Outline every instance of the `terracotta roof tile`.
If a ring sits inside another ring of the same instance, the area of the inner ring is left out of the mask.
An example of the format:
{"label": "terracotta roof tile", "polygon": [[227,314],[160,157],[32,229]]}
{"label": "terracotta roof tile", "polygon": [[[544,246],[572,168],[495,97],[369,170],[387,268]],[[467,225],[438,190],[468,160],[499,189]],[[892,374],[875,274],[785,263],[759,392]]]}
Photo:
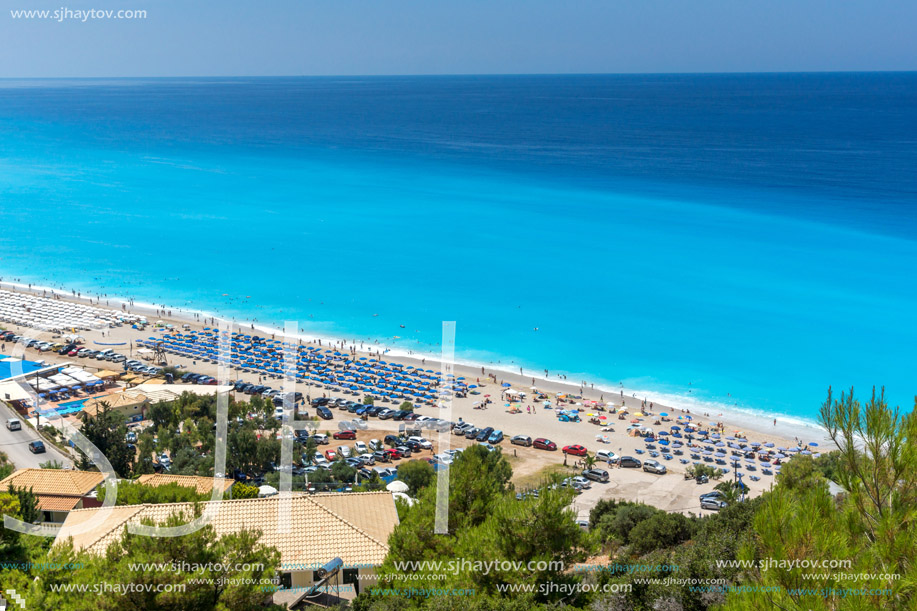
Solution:
{"label": "terracotta roof tile", "polygon": [[80,501],[82,497],[75,496],[41,495],[37,495],[37,505],[38,509],[45,511],[68,512],[72,510]]}
{"label": "terracotta roof tile", "polygon": [[6,490],[10,484],[18,488],[31,488],[36,495],[83,496],[87,494],[104,481],[104,474],[96,472],[61,469],[20,469],[15,472],[0,482],[0,490]]}
{"label": "terracotta roof tile", "polygon": [[[284,500],[281,496],[223,501],[219,511],[211,522],[218,536],[237,531],[241,528],[262,530],[261,542],[277,548],[281,554],[281,562],[286,565],[319,566],[336,557],[341,557],[345,564],[380,564],[388,552],[387,539],[399,521],[392,494],[388,492],[307,495],[289,496],[291,518],[287,532],[280,532],[278,526],[278,511]],[[74,535],[74,547],[101,554],[120,534],[125,523],[151,519],[158,523],[176,513],[183,512],[190,517],[193,511],[192,503],[125,506],[117,507],[103,526],[90,532]],[[68,528],[84,522],[101,510],[101,508],[71,511],[56,542],[67,539]]]}

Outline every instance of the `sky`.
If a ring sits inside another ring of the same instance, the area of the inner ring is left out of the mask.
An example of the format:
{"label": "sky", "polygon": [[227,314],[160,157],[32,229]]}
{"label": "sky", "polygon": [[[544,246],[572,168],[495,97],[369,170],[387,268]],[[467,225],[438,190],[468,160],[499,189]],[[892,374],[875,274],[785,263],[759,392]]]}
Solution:
{"label": "sky", "polygon": [[[60,0],[0,0],[0,78],[82,77],[348,75],[425,74],[741,72],[917,70],[917,0]],[[76,11],[146,11],[146,18],[120,19],[92,17],[85,21]],[[14,10],[62,11],[62,19],[14,18]]]}

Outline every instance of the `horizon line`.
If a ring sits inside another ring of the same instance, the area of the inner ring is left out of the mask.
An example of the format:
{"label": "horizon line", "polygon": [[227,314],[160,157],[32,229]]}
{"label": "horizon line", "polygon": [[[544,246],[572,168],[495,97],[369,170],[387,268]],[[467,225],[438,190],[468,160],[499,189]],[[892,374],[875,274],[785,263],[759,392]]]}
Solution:
{"label": "horizon line", "polygon": [[144,75],[136,76],[114,75],[79,76],[0,76],[0,81],[25,80],[57,80],[126,79],[238,79],[249,78],[266,79],[289,78],[404,78],[421,77],[425,78],[444,77],[531,77],[535,76],[550,77],[594,76],[700,76],[745,75],[864,74],[912,74],[917,72],[917,68],[906,70],[824,70],[754,71],[715,71],[703,72],[695,71],[673,72],[536,72],[504,73],[499,72],[487,73],[409,73],[363,74],[352,73],[330,74],[229,75]]}

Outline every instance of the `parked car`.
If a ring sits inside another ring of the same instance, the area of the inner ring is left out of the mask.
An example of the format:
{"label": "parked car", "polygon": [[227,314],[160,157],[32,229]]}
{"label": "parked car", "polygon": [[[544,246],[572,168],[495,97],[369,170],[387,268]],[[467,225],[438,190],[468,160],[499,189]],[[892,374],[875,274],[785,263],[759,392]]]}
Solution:
{"label": "parked car", "polygon": [[387,448],[384,452],[389,458],[391,460],[401,459],[403,456],[399,449],[395,448]]}
{"label": "parked car", "polygon": [[328,408],[323,406],[316,407],[316,412],[319,417],[325,420],[329,420],[333,418],[333,414]]}
{"label": "parked car", "polygon": [[598,482],[607,483],[609,480],[609,475],[607,471],[601,469],[597,469],[593,468],[582,471],[582,476],[590,480]]}
{"label": "parked car", "polygon": [[706,493],[700,495],[700,500],[702,501],[706,499],[721,500],[725,498],[725,494],[722,491],[716,490]]}
{"label": "parked car", "polygon": [[329,441],[328,435],[323,433],[314,433],[311,437],[317,445],[328,445]]}
{"label": "parked car", "polygon": [[532,446],[533,442],[532,438],[530,436],[522,435],[517,435],[512,437],[510,443],[514,445],[518,445],[526,447]]}
{"label": "parked car", "polygon": [[466,422],[462,422],[453,427],[452,431],[454,435],[464,436],[468,430],[474,428],[473,424]]}
{"label": "parked car", "polygon": [[588,452],[586,448],[581,445],[576,444],[572,445],[564,446],[562,450],[563,454],[568,454],[576,456],[586,456]]}
{"label": "parked car", "polygon": [[657,461],[653,460],[644,460],[643,463],[643,471],[648,472],[659,474],[664,474],[668,471],[665,466]]}
{"label": "parked car", "polygon": [[479,442],[487,442],[488,439],[493,432],[494,431],[493,427],[486,427],[479,432],[475,439]]}
{"label": "parked car", "polygon": [[329,461],[333,461],[337,459],[337,454],[335,450],[331,448],[328,448],[324,453],[325,458]]}
{"label": "parked car", "polygon": [[596,460],[606,462],[610,464],[616,463],[618,456],[614,452],[602,450],[598,450],[595,455]]}
{"label": "parked car", "polygon": [[620,466],[624,468],[640,468],[642,465],[641,461],[635,458],[628,456],[622,456],[619,460]]}
{"label": "parked car", "polygon": [[375,465],[375,456],[371,453],[365,452],[360,454],[359,453],[359,458],[363,461],[364,465]]}
{"label": "parked car", "polygon": [[381,441],[374,438],[369,441],[368,445],[371,450],[376,451],[382,450],[384,447]]}
{"label": "parked car", "polygon": [[545,450],[549,451],[553,451],[557,450],[557,445],[552,441],[548,439],[544,438],[536,438],[533,442],[533,447],[537,449]]}
{"label": "parked car", "polygon": [[466,439],[470,439],[472,440],[476,439],[481,430],[480,428],[473,427],[465,431],[467,432],[465,434]]}
{"label": "parked car", "polygon": [[717,511],[727,506],[727,502],[712,498],[706,498],[701,500],[701,509],[707,509]]}
{"label": "parked car", "polygon": [[488,438],[488,443],[493,444],[499,443],[503,441],[504,437],[502,430],[494,430]]}
{"label": "parked car", "polygon": [[408,458],[413,454],[412,449],[408,446],[404,445],[395,446],[403,458]]}
{"label": "parked car", "polygon": [[384,443],[389,446],[393,447],[399,445],[401,441],[400,437],[392,434],[384,436]]}
{"label": "parked car", "polygon": [[426,439],[422,437],[416,436],[412,436],[407,439],[410,441],[416,442],[423,449],[432,449],[433,446],[431,442]]}
{"label": "parked car", "polygon": [[381,462],[390,462],[392,458],[390,454],[385,451],[381,451],[377,450],[377,451],[373,452],[372,456],[374,457],[376,461]]}
{"label": "parked car", "polygon": [[352,430],[341,430],[333,433],[333,439],[338,440],[356,440],[356,432]]}
{"label": "parked car", "polygon": [[377,415],[379,419],[384,420],[392,418],[396,411],[388,408],[383,408],[385,409],[380,410]]}
{"label": "parked car", "polygon": [[364,442],[360,441],[357,441],[354,445],[354,450],[359,454],[363,454],[367,452],[368,450],[367,446]]}
{"label": "parked car", "polygon": [[433,456],[436,462],[445,465],[450,465],[454,459],[454,455],[446,453],[441,453]]}

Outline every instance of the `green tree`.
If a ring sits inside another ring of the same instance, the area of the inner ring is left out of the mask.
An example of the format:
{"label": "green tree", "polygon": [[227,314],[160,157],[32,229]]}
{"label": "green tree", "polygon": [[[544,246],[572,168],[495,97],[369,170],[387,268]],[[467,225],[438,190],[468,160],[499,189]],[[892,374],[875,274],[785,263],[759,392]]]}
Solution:
{"label": "green tree", "polygon": [[17,497],[19,502],[19,509],[18,513],[22,521],[29,523],[37,523],[42,516],[42,512],[38,507],[38,499],[31,488],[27,489],[23,487],[15,488],[11,483],[8,488],[8,493]]}
{"label": "green tree", "polygon": [[305,445],[303,446],[302,457],[303,462],[308,465],[312,464],[315,458],[318,453],[317,449],[317,445],[315,441],[311,436],[307,440]]}
{"label": "green tree", "polygon": [[110,462],[116,473],[121,477],[129,477],[131,473],[134,459],[134,452],[128,448],[125,439],[127,431],[126,424],[123,416],[116,411],[112,410],[106,402],[101,402],[101,410],[94,416],[86,414],[81,429],[83,434]]}
{"label": "green tree", "polygon": [[409,495],[415,496],[424,488],[434,481],[435,477],[435,471],[432,465],[424,460],[410,460],[399,465],[397,469],[398,480],[399,479],[409,486]]}
{"label": "green tree", "polygon": [[[914,411],[904,415],[888,406],[883,392],[877,394],[875,388],[869,401],[862,405],[852,391],[835,400],[830,389],[819,416],[839,454],[838,482],[845,492],[836,499],[829,492],[826,479],[813,461],[798,456],[784,466],[773,490],[765,495],[754,522],[759,537],[755,546],[747,545],[742,550],[742,558],[763,557],[777,561],[849,561],[850,565],[838,571],[813,570],[788,564],[763,570],[750,570],[746,577],[755,583],[780,590],[728,597],[731,608],[744,609],[912,609],[917,602],[914,585],[917,581],[917,466],[917,418]],[[855,596],[841,599],[807,594],[820,588],[886,590],[892,594]],[[873,574],[871,579],[850,580],[849,575]]]}
{"label": "green tree", "polygon": [[353,482],[356,473],[356,469],[352,467],[343,460],[335,460],[331,466],[331,474],[336,481],[343,482]]}
{"label": "green tree", "polygon": [[[181,485],[177,483],[172,483],[160,485],[150,485],[133,482],[123,482],[118,485],[116,505],[158,504],[184,502],[196,502],[210,500],[213,492],[198,493],[195,487]],[[99,500],[104,502],[105,494],[105,487],[101,487],[98,496]]]}
{"label": "green tree", "polygon": [[231,493],[232,499],[242,499],[257,498],[259,493],[259,488],[256,486],[248,485],[241,482],[235,482],[232,487]]}
{"label": "green tree", "polygon": [[692,521],[681,513],[675,513],[659,512],[633,526],[628,535],[632,552],[639,555],[645,554],[655,550],[672,547],[690,539],[693,529]]}
{"label": "green tree", "polygon": [[9,460],[8,455],[4,452],[0,451],[0,480],[4,479],[10,475],[15,471],[15,465]]}
{"label": "green tree", "polygon": [[[102,611],[164,610],[168,611],[201,610],[228,611],[238,609],[261,609],[265,597],[264,584],[269,584],[281,559],[276,549],[259,544],[260,532],[244,530],[218,538],[210,525],[183,537],[157,538],[125,533],[108,547],[104,556],[77,552],[67,543],[53,547],[46,561],[60,565],[80,562],[82,569],[56,568],[36,573],[32,580],[19,584],[17,589],[27,600],[27,608]],[[138,585],[133,591],[105,596],[76,596],[70,592],[55,592],[50,584],[93,586],[98,583]],[[188,522],[189,516],[172,516],[163,523],[168,527]],[[144,563],[146,569],[140,572],[131,566]],[[159,585],[170,586],[169,591],[156,591]],[[185,569],[196,566],[208,567],[200,570]]]}

